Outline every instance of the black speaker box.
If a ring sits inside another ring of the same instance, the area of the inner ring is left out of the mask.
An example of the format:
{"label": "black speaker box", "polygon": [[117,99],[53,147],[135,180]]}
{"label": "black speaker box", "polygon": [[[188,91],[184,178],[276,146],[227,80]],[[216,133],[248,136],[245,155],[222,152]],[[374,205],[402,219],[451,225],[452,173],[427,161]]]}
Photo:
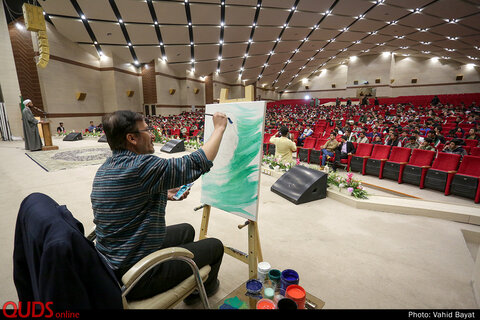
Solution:
{"label": "black speaker box", "polygon": [[108,142],[105,134],[103,135],[99,138],[98,142]]}
{"label": "black speaker box", "polygon": [[64,141],[73,141],[82,140],[82,133],[80,132],[71,132],[73,133],[69,133],[63,140]]}
{"label": "black speaker box", "polygon": [[184,141],[180,139],[173,139],[169,141],[161,148],[161,150],[160,151],[168,153],[174,153],[181,152],[185,151]]}
{"label": "black speaker box", "polygon": [[327,194],[327,174],[323,172],[305,167],[306,166],[297,165],[284,174],[271,186],[271,191],[279,195],[293,203],[298,205],[304,203],[325,198]]}

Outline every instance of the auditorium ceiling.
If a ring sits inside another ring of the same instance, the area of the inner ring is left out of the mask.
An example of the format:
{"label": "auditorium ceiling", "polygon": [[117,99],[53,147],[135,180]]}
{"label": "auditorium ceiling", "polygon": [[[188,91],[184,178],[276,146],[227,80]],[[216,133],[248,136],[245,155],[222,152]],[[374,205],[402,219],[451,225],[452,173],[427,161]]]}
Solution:
{"label": "auditorium ceiling", "polygon": [[388,52],[404,56],[420,56],[455,61],[465,64],[480,64],[480,0],[242,0],[41,0],[37,3],[42,6],[47,18],[61,34],[95,55],[112,53],[126,61],[139,65],[158,59],[163,60],[179,72],[192,71],[199,76],[217,72],[227,80],[234,82],[240,79],[246,84],[257,82],[281,91],[321,69],[344,63],[351,57]]}

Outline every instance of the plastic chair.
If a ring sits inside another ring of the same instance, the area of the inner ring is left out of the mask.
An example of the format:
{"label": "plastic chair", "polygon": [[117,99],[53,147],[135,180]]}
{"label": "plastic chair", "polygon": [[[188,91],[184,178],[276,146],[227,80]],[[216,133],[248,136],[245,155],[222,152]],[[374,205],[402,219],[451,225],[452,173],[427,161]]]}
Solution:
{"label": "plastic chair", "polygon": [[480,190],[479,186],[480,176],[480,157],[468,155],[463,157],[463,158],[459,167],[458,171],[453,178],[451,183],[450,190],[451,194],[453,194],[469,198],[474,199],[475,203],[480,203]]}
{"label": "plastic chair", "polygon": [[405,166],[408,162],[412,151],[412,149],[403,147],[397,147],[393,146],[389,158],[385,163],[383,169],[380,171],[379,176],[380,179],[387,178],[392,179],[398,181],[400,176],[401,178]]}
{"label": "plastic chair", "polygon": [[439,152],[436,157],[431,168],[427,172],[423,181],[420,182],[420,186],[444,192],[446,196],[450,194],[450,185],[452,180],[454,176],[457,171],[461,157],[460,155],[441,152]]}
{"label": "plastic chair", "polygon": [[[99,255],[92,242],[93,234],[89,239],[85,237],[83,225],[75,219],[65,206],[60,206],[50,197],[41,193],[33,193],[25,198],[20,207],[15,234],[14,261],[14,280],[20,300],[31,301],[52,302],[55,308],[64,309],[161,309],[172,308],[197,289],[205,308],[210,308],[203,284],[211,269],[208,264],[199,270],[192,258],[194,254],[183,248],[167,248],[152,253],[139,261],[122,276],[122,284],[118,283],[114,274],[103,258]],[[166,261],[175,259],[183,261],[192,268],[193,275],[171,289],[147,299],[136,301],[129,301],[125,296],[150,269]],[[47,261],[46,265],[41,261]]]}
{"label": "plastic chair", "polygon": [[385,164],[388,159],[391,150],[391,146],[385,145],[374,145],[373,150],[371,156],[367,159],[364,171],[362,174],[367,174],[379,176],[383,169]]}

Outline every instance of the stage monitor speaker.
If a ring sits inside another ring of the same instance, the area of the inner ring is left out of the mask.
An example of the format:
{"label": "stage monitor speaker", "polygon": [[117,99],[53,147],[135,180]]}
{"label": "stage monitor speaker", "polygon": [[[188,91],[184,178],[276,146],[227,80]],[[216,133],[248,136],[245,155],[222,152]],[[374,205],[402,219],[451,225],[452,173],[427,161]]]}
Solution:
{"label": "stage monitor speaker", "polygon": [[98,142],[108,142],[105,134],[103,135],[99,138]]}
{"label": "stage monitor speaker", "polygon": [[327,174],[323,172],[305,167],[306,166],[297,165],[284,174],[271,186],[271,191],[281,196],[295,204],[300,204],[325,198],[327,194]]}
{"label": "stage monitor speaker", "polygon": [[182,152],[185,151],[184,141],[180,139],[173,139],[169,141],[161,148],[162,153],[163,152],[170,153]]}
{"label": "stage monitor speaker", "polygon": [[69,133],[63,140],[64,141],[73,141],[82,140],[82,133],[80,132],[71,132],[73,133]]}

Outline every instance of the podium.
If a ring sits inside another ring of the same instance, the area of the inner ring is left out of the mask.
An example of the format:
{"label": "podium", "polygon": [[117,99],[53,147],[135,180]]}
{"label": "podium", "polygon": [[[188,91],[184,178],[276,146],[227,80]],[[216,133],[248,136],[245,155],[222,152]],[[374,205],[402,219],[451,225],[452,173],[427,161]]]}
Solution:
{"label": "podium", "polygon": [[44,140],[44,146],[42,146],[42,151],[53,150],[58,150],[59,148],[58,146],[54,146],[52,143],[52,139],[50,129],[50,121],[46,120],[42,120],[42,122],[40,123]]}

